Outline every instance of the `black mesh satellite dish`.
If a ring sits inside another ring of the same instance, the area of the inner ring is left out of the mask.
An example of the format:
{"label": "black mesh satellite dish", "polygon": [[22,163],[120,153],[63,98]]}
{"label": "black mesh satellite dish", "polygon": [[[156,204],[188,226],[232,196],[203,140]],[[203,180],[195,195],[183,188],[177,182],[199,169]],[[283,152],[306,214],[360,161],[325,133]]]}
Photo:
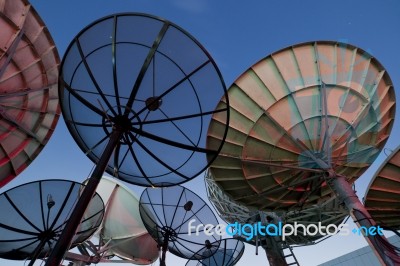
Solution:
{"label": "black mesh satellite dish", "polygon": [[[75,229],[105,170],[106,172],[127,182],[143,186],[163,186],[183,183],[195,177],[207,168],[220,151],[223,143],[206,148],[206,137],[209,123],[212,116],[219,117],[226,136],[229,115],[227,93],[222,77],[214,61],[200,43],[185,31],[171,22],[145,14],[130,13],[112,15],[94,22],[81,31],[73,40],[67,49],[61,64],[59,91],[62,112],[69,130],[73,137],[80,147],[96,165],[85,190],[74,211],[73,217],[48,260],[47,265],[59,265],[59,259],[64,253],[71,237],[67,233]],[[221,96],[226,99],[224,106],[216,107]]]}
{"label": "black mesh satellite dish", "polygon": [[[46,257],[61,233],[82,191],[83,185],[75,182],[64,180],[44,180],[24,184],[6,191],[0,195],[0,242],[0,257],[5,259],[16,260],[20,260],[31,259],[31,266],[35,259]],[[104,205],[102,200],[97,193],[93,198],[73,239],[71,248],[84,241],[92,235],[97,229],[101,223],[104,213]]]}
{"label": "black mesh satellite dish", "polygon": [[103,18],[91,24],[78,34],[71,43],[64,56],[61,69],[60,96],[63,114],[70,132],[80,147],[91,160],[98,163],[109,140],[114,133],[118,132],[114,145],[115,151],[106,168],[106,172],[127,182],[143,186],[161,186],[178,184],[188,181],[206,169],[208,165],[206,158],[215,158],[222,145],[205,148],[208,125],[213,114],[220,117],[226,132],[227,128],[228,111],[226,106],[214,110],[220,97],[226,94],[226,88],[216,64],[204,48],[188,33],[171,22],[145,14],[128,13],[114,15]]}
{"label": "black mesh satellite dish", "polygon": [[144,190],[141,196],[139,206],[140,214],[144,224],[148,231],[162,248],[163,253],[160,261],[160,265],[165,265],[165,254],[167,249],[172,253],[180,257],[188,259],[204,259],[211,256],[218,250],[220,237],[217,233],[206,234],[204,227],[199,227],[196,233],[197,225],[212,225],[214,228],[218,223],[216,216],[206,203],[197,195],[192,191],[181,186],[173,186],[175,187],[153,188],[148,188]]}
{"label": "black mesh satellite dish", "polygon": [[[224,239],[220,241],[219,249],[211,257],[200,260],[188,260],[185,266],[232,266],[236,264],[240,259],[244,253],[245,247],[244,243],[238,239]],[[198,252],[201,253],[202,251]]]}

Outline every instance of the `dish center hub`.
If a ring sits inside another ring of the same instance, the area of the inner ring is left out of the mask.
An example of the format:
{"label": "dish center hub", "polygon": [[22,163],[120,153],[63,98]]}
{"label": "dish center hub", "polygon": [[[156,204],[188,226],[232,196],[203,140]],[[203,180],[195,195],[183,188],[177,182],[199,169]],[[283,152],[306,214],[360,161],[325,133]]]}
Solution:
{"label": "dish center hub", "polygon": [[158,97],[150,97],[145,101],[146,107],[149,111],[155,111],[160,108],[160,107],[162,103],[162,99]]}
{"label": "dish center hub", "polygon": [[131,131],[132,127],[132,122],[129,118],[128,116],[124,115],[119,115],[115,117],[114,116],[113,122],[115,126],[115,127],[124,132],[126,132]]}

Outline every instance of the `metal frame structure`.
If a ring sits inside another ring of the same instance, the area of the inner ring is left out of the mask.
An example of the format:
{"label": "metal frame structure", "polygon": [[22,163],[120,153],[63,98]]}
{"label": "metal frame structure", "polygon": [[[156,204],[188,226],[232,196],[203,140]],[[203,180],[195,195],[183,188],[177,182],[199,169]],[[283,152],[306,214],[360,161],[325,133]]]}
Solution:
{"label": "metal frame structure", "polygon": [[113,248],[111,245],[105,244],[99,239],[99,243],[95,244],[90,240],[84,242],[77,246],[79,253],[71,251],[68,251],[65,256],[65,260],[72,262],[74,266],[77,265],[83,265],[103,263],[116,263],[114,264],[128,263],[140,265],[147,265],[153,263],[150,261],[144,263],[144,261],[140,262],[134,258],[130,259],[126,258],[122,258],[116,255],[111,251]]}
{"label": "metal frame structure", "polygon": [[[240,204],[231,199],[217,184],[213,179],[210,172],[206,172],[204,176],[208,197],[219,216],[228,223],[233,223],[237,222],[241,224],[262,222],[265,225],[272,223],[276,224],[279,222],[293,224],[294,222],[305,225],[321,222],[322,225],[334,224],[339,225],[348,215],[348,210],[335,198],[313,207],[297,211],[287,212],[277,211],[279,212],[266,212],[251,210],[247,207]],[[247,242],[256,246],[256,253],[258,253],[258,245],[261,245],[266,251],[268,259],[273,263],[284,264],[288,257],[293,257],[294,261],[297,261],[292,251],[292,247],[317,244],[330,236],[307,236],[303,231],[303,235],[301,233],[296,236],[289,236],[286,241],[281,241],[281,239],[272,237],[262,238],[257,238]],[[289,254],[284,254],[285,249],[289,249]]]}

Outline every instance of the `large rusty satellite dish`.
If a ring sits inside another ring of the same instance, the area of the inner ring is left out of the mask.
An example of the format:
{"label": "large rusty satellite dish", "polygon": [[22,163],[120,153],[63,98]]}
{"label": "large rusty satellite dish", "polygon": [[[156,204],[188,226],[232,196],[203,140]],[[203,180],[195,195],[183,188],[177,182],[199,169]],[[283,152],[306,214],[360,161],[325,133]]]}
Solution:
{"label": "large rusty satellite dish", "polygon": [[396,230],[400,230],[400,147],[399,145],[382,164],[370,182],[366,195],[364,204],[371,216],[379,225]]}
{"label": "large rusty satellite dish", "polygon": [[6,1],[2,0],[0,4],[0,139],[0,187],[5,185],[25,169],[37,156],[51,137],[58,120],[60,112],[57,93],[59,57],[55,45],[48,31],[40,17],[27,1],[21,0]]}
{"label": "large rusty satellite dish", "polygon": [[[228,90],[231,117],[227,137],[220,154],[210,167],[214,179],[232,199],[249,207],[260,210],[288,210],[303,209],[334,197],[333,191],[326,183],[328,169],[336,175],[345,176],[349,183],[353,183],[367,168],[374,160],[385,143],[392,128],[395,112],[395,96],[391,80],[382,65],[368,53],[354,46],[339,42],[325,41],[305,43],[289,47],[267,56],[254,65],[241,75]],[[215,114],[209,128],[208,139],[208,147],[219,145],[223,140],[222,120]],[[220,106],[226,105],[221,99]]]}

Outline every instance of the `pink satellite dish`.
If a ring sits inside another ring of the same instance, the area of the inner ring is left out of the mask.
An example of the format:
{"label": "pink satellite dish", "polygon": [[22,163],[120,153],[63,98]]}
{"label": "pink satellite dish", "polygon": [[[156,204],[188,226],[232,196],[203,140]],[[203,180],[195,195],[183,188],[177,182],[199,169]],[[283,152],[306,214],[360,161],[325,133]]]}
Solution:
{"label": "pink satellite dish", "polygon": [[48,141],[55,129],[60,113],[57,90],[59,58],[55,45],[44,23],[28,1],[22,0],[15,0],[11,1],[0,1],[0,140],[0,187],[5,185],[23,171],[37,156]]}
{"label": "pink satellite dish", "polygon": [[364,204],[373,219],[380,225],[389,229],[396,230],[400,230],[400,145],[387,158],[382,164],[375,174],[370,183],[366,193]]}
{"label": "pink satellite dish", "polygon": [[[388,139],[393,124],[395,113],[395,97],[394,90],[390,77],[380,63],[371,55],[359,48],[345,43],[329,41],[319,41],[299,44],[280,50],[262,59],[247,70],[232,84],[228,91],[230,103],[230,118],[228,134],[220,154],[210,166],[210,170],[215,181],[231,198],[240,203],[263,211],[304,209],[336,196],[326,181],[328,176],[343,175],[351,185],[372,163]],[[222,120],[215,114],[209,128],[208,139],[208,146],[212,147],[223,141],[224,131],[219,126]],[[227,105],[222,98],[220,106]]]}
{"label": "pink satellite dish", "polygon": [[[231,199],[250,208],[260,211],[277,211],[290,212],[309,209],[336,198],[345,205],[353,219],[360,228],[368,228],[377,225],[355,193],[352,184],[363,174],[376,158],[388,139],[393,125],[395,114],[395,91],[391,80],[386,70],[371,54],[355,46],[335,41],[318,41],[294,45],[276,52],[260,60],[241,75],[228,90],[228,96],[230,100],[230,119],[227,137],[220,153],[210,166],[210,171],[214,180]],[[364,235],[374,250],[381,264],[393,265],[400,262],[400,258],[396,251],[383,236]],[[213,146],[223,142],[224,132],[218,128],[222,121],[215,113],[208,134],[208,146]],[[226,106],[223,98],[219,105]]]}
{"label": "pink satellite dish", "polygon": [[148,232],[141,219],[139,209],[139,202],[138,198],[133,191],[116,179],[105,176],[103,176],[96,191],[100,195],[104,202],[106,207],[105,212],[105,216],[101,225],[96,234],[100,239],[103,250],[107,250],[107,254],[113,254],[129,262],[142,265],[146,264],[150,264],[157,260],[159,253],[156,241],[152,237]]}

